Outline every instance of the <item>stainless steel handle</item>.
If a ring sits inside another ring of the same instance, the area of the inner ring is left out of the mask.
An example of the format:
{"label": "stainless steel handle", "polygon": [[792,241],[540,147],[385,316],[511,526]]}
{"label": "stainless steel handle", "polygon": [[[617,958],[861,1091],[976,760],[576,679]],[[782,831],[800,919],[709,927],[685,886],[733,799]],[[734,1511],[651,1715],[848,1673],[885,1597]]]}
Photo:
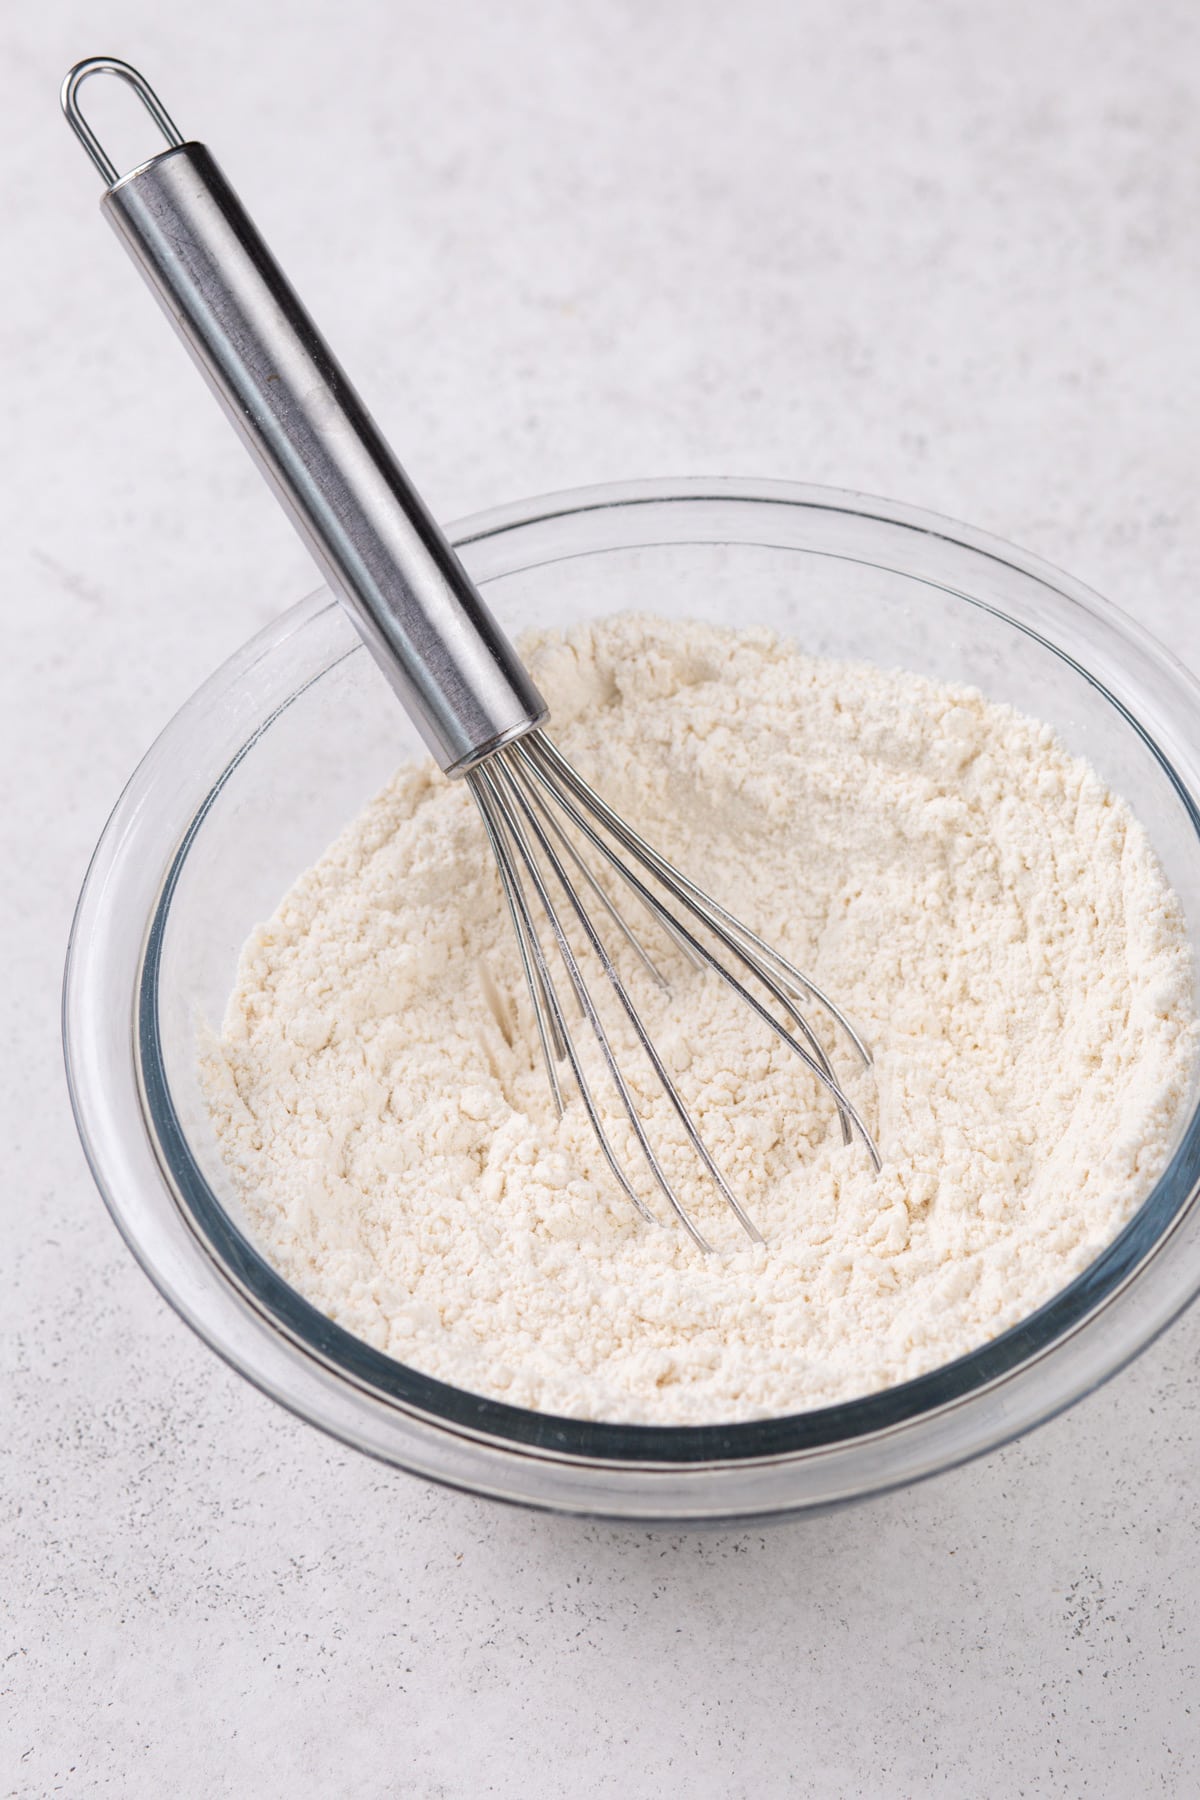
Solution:
{"label": "stainless steel handle", "polygon": [[[489,752],[535,728],[548,714],[541,695],[207,149],[182,138],[143,77],[115,58],[94,58],[75,66],[63,86],[63,110],[109,187],[101,206],[311,551],[443,769],[461,775]],[[167,139],[168,149],[120,178],[77,108],[80,82],[100,72],[117,76],[135,89]]]}

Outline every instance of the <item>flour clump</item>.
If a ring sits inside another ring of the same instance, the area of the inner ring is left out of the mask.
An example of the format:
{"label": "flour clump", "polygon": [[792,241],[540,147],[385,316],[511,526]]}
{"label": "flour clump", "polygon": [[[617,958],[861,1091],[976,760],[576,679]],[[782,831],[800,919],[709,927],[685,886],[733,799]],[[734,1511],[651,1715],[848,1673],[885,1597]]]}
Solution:
{"label": "flour clump", "polygon": [[[205,1045],[201,1075],[223,1157],[252,1232],[284,1277],[336,1322],[390,1355],[454,1385],[553,1413],[600,1419],[692,1424],[789,1412],[851,1398],[922,1373],[985,1342],[1037,1307],[1081,1270],[1125,1223],[1166,1163],[1191,1086],[1198,1039],[1191,962],[1180,907],[1131,811],[1044,726],[971,691],[869,666],[815,659],[769,633],[622,615],[524,644],[562,751],[635,828],[842,1002],[875,1052],[874,1074],[854,1086],[885,1160],[877,1177],[860,1145],[844,1148],[829,1097],[718,979],[673,963],[671,995],[638,987],[638,1001],[710,1149],[767,1240],[754,1247],[698,1176],[686,1198],[718,1252],[705,1258],[676,1226],[646,1227],[611,1179],[578,1101],[554,1120],[497,876],[469,792],[426,763],[402,768],[245,945],[223,1030]],[[653,1134],[671,1135],[669,1112],[649,1081],[637,1089]]]}

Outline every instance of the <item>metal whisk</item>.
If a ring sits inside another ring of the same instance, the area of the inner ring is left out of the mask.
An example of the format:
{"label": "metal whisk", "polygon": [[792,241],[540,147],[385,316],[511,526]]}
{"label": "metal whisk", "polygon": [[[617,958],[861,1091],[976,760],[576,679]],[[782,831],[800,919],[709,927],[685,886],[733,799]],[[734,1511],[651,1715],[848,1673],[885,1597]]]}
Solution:
{"label": "metal whisk", "polygon": [[[754,1242],[761,1236],[714,1161],[647,1029],[601,928],[661,986],[666,978],[613,899],[613,891],[629,894],[689,963],[714,972],[795,1055],[831,1098],[847,1146],[857,1133],[877,1169],[880,1154],[800,1005],[819,1005],[867,1064],[867,1047],[832,1001],[770,946],[666,861],[596,794],[545,735],[546,703],[204,145],[184,140],[144,77],[118,59],[97,57],[75,65],[62,85],[63,112],[107,185],[102,207],[288,513],[444,772],[467,779],[498,866],[555,1106],[565,1108],[560,1071],[568,1068],[615,1182],[646,1221],[654,1218],[602,1117],[562,995],[571,996],[632,1131],[643,1182],[652,1181],[698,1246],[710,1248],[664,1170],[583,969],[599,965],[617,1008],[680,1123],[696,1160]],[[113,75],[133,88],[166,140],[167,149],[121,177],[78,108],[79,85],[100,72]]]}

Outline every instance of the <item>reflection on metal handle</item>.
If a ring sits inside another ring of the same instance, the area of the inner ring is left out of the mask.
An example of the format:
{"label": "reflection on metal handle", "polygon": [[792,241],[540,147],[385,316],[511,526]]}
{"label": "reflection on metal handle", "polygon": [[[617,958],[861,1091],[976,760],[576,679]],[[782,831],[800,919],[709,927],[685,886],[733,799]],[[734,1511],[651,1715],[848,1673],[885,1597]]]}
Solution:
{"label": "reflection on metal handle", "polygon": [[[492,750],[527,733],[547,716],[544,700],[209,153],[198,143],[184,142],[156,95],[136,70],[112,58],[93,58],[73,68],[62,88],[63,111],[109,187],[102,207],[360,631],[444,770],[462,774]],[[76,92],[84,79],[105,71],[132,85],[168,141],[169,148],[121,179],[79,111]]]}

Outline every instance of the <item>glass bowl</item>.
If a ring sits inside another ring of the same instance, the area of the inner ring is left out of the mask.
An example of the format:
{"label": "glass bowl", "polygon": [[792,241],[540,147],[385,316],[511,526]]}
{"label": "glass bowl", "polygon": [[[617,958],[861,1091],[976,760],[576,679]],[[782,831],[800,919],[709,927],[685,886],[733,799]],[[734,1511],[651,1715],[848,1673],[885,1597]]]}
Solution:
{"label": "glass bowl", "polygon": [[[247,1236],[200,1097],[195,1066],[199,1025],[221,1021],[243,939],[419,742],[350,625],[328,593],[316,593],[248,643],[180,711],[134,774],[100,841],[82,891],[68,955],[63,1026],[72,1101],[92,1170],[120,1230],[159,1290],[209,1344],[266,1393],[341,1440],[424,1477],[509,1501],[584,1514],[678,1523],[780,1515],[829,1506],[927,1476],[999,1444],[1071,1404],[1133,1356],[1191,1300],[1200,1284],[1200,1120],[1194,1092],[1170,1165],[1122,1234],[1056,1298],[987,1345],[923,1377],[855,1401],[782,1418],[704,1427],[625,1426],[540,1415],[448,1386],[398,1363],[337,1327],[278,1277]],[[1181,667],[1129,620],[1057,570],[988,536],[901,505],[791,484],[702,481],[603,487],[515,505],[465,522],[452,536],[509,631],[627,610],[773,627],[814,653],[868,660],[973,685],[1046,721],[1136,808],[1181,899],[1194,946],[1200,936],[1200,689]]]}

